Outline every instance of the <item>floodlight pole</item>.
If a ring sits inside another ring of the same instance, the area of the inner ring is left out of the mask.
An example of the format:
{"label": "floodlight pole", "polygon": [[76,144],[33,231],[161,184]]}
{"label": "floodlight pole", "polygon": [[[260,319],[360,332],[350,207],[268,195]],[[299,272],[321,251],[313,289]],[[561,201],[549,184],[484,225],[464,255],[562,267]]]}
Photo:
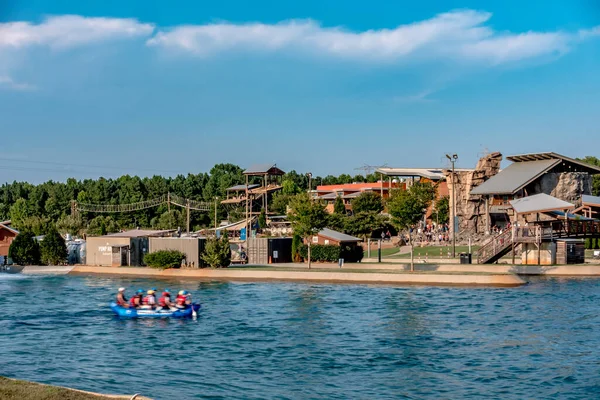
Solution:
{"label": "floodlight pole", "polygon": [[458,158],[457,154],[450,155],[446,153],[446,156],[450,161],[452,165],[452,182],[451,180],[452,188],[452,195],[453,199],[452,204],[453,205],[452,210],[452,217],[451,221],[452,227],[452,258],[455,258],[456,254],[456,222],[455,224],[456,216],[456,198],[455,175],[455,163]]}

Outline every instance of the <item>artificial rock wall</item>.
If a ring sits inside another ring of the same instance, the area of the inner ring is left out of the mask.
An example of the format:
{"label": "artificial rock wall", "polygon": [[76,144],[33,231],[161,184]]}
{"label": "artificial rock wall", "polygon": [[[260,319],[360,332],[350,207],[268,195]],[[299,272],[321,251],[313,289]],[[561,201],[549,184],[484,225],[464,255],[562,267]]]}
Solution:
{"label": "artificial rock wall", "polygon": [[564,173],[548,173],[542,176],[540,180],[532,185],[527,192],[530,195],[541,193],[545,193],[568,202],[578,204],[581,198],[581,194],[591,194],[592,188],[592,177],[590,174],[581,172],[568,172]]}
{"label": "artificial rock wall", "polygon": [[[478,162],[474,171],[456,171],[453,179],[451,170],[446,170],[445,173],[450,195],[450,214],[452,214],[453,201],[453,190],[456,190],[456,214],[459,220],[459,227],[457,237],[459,241],[461,235],[470,236],[479,233],[485,233],[486,229],[486,215],[485,204],[481,196],[474,196],[470,194],[472,190],[499,172],[502,159],[502,154],[498,152],[494,152],[482,157]],[[453,224],[450,222],[450,229],[453,230]]]}

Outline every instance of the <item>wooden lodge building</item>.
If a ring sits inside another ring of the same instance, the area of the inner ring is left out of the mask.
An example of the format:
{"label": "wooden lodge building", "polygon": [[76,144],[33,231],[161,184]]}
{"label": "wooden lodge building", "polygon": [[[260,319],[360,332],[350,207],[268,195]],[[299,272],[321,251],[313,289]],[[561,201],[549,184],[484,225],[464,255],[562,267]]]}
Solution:
{"label": "wooden lodge building", "polygon": [[[584,196],[591,195],[592,185],[592,176],[600,173],[600,168],[556,153],[534,153],[506,157],[513,163],[470,191],[471,198],[479,198],[483,205],[483,212],[485,221],[486,231],[490,231],[492,227],[497,226],[501,228],[507,225],[514,215],[510,201],[538,194],[546,194],[567,202],[580,206]],[[599,200],[590,197],[584,197],[590,202],[585,210],[590,214],[594,208],[598,211],[598,205],[593,202]]]}

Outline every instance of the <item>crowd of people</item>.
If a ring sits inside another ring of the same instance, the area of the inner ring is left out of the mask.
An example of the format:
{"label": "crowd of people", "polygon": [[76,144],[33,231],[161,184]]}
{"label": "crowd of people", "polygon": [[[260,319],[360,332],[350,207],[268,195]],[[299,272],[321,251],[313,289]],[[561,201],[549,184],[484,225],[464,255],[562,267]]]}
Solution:
{"label": "crowd of people", "polygon": [[126,298],[125,293],[126,288],[120,287],[116,296],[116,304],[122,307],[129,308],[159,310],[166,310],[183,309],[192,304],[191,294],[187,291],[181,289],[173,300],[169,289],[164,289],[160,298],[156,298],[157,289],[155,288],[145,291],[142,289],[137,290],[135,294],[129,299]]}

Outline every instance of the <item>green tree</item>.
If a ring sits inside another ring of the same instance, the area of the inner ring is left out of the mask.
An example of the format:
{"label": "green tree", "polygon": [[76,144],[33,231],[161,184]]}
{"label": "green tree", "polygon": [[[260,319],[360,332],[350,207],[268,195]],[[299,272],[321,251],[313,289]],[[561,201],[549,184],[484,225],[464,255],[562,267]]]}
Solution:
{"label": "green tree", "polygon": [[24,198],[18,198],[10,208],[10,217],[13,226],[17,229],[22,230],[26,230],[25,221],[30,217],[34,216],[34,213],[29,206],[27,202]]}
{"label": "green tree", "polygon": [[80,216],[64,215],[56,223],[56,227],[59,232],[65,234],[78,235],[83,230],[84,226],[83,220]]}
{"label": "green tree", "polygon": [[339,195],[338,197],[336,197],[334,204],[334,213],[337,214],[346,214],[346,209],[343,200]]}
{"label": "green tree", "polygon": [[326,227],[336,231],[345,232],[346,230],[347,221],[349,217],[344,214],[335,213],[328,215],[327,220]]}
{"label": "green tree", "polygon": [[301,192],[301,190],[297,183],[294,180],[290,179],[284,179],[282,183],[282,193],[285,195],[294,195]]}
{"label": "green tree", "polygon": [[440,224],[444,224],[449,222],[449,196],[443,196],[435,202],[435,209],[437,222]]}
{"label": "green tree", "polygon": [[295,262],[299,262],[301,261],[300,252],[300,248],[302,245],[302,238],[298,235],[294,234],[292,241],[292,261]]}
{"label": "green tree", "polygon": [[228,267],[231,262],[231,251],[229,241],[227,236],[227,232],[223,232],[221,238],[212,237],[207,239],[204,252],[202,256],[203,261],[207,263],[212,268]]}
{"label": "green tree", "polygon": [[360,237],[366,240],[367,236],[372,234],[373,230],[381,229],[384,225],[386,218],[374,212],[358,212],[349,217],[346,222],[345,229],[347,233]]}
{"label": "green tree", "polygon": [[[432,185],[428,183],[423,183],[417,182],[408,190],[399,189],[392,191],[392,194],[387,204],[388,210],[392,218],[392,222],[401,230],[409,230],[409,234],[412,227],[421,221],[425,213],[435,196],[436,188]],[[412,258],[412,245],[413,247],[412,235],[409,235],[411,247],[411,271],[415,270]]]}
{"label": "green tree", "polygon": [[109,233],[114,233],[120,230],[119,226],[115,220],[110,216],[101,216],[96,217],[90,221],[87,230],[88,235],[96,236],[100,236],[105,235]]}
{"label": "green tree", "polygon": [[[592,195],[596,196],[600,196],[600,174],[597,174],[592,177]],[[588,164],[598,167],[600,167],[600,159],[596,157],[592,156],[587,156],[580,160]]]}
{"label": "green tree", "polygon": [[264,209],[262,209],[259,215],[258,220],[258,224],[260,229],[265,229],[267,226],[266,214]]}
{"label": "green tree", "polygon": [[40,264],[40,251],[39,244],[35,241],[34,236],[30,231],[21,231],[12,242],[9,248],[9,256],[13,261],[15,263],[21,265],[35,265]]}
{"label": "green tree", "polygon": [[274,195],[272,200],[269,205],[269,210],[278,214],[283,215],[287,214],[287,208],[290,202],[294,195],[287,195],[282,193],[278,193]]}
{"label": "green tree", "polygon": [[435,188],[430,184],[417,182],[408,190],[402,190],[400,189],[392,191],[392,195],[388,201],[388,210],[392,218],[392,222],[400,229],[409,229],[421,221],[426,210],[431,203],[435,195]]}
{"label": "green tree", "polygon": [[45,235],[39,246],[40,248],[41,259],[42,263],[49,265],[58,265],[66,261],[68,255],[65,241],[56,229],[52,227]]}
{"label": "green tree", "polygon": [[21,221],[19,225],[18,229],[28,231],[32,233],[36,236],[44,235],[53,225],[52,221],[49,218],[37,216],[30,216]]}
{"label": "green tree", "polygon": [[382,212],[384,208],[381,196],[377,193],[373,192],[363,192],[351,201],[353,213],[367,212],[378,213]]}
{"label": "green tree", "polygon": [[182,228],[187,225],[186,218],[183,212],[179,210],[175,209],[171,209],[171,211],[164,212],[159,218],[154,221],[153,226],[158,229],[173,229]]}
{"label": "green tree", "polygon": [[308,243],[308,268],[311,268],[310,250],[311,242],[311,238],[326,226],[328,215],[322,203],[310,199],[309,194],[302,193],[295,196],[290,203],[290,213],[288,216],[295,234],[303,238]]}

